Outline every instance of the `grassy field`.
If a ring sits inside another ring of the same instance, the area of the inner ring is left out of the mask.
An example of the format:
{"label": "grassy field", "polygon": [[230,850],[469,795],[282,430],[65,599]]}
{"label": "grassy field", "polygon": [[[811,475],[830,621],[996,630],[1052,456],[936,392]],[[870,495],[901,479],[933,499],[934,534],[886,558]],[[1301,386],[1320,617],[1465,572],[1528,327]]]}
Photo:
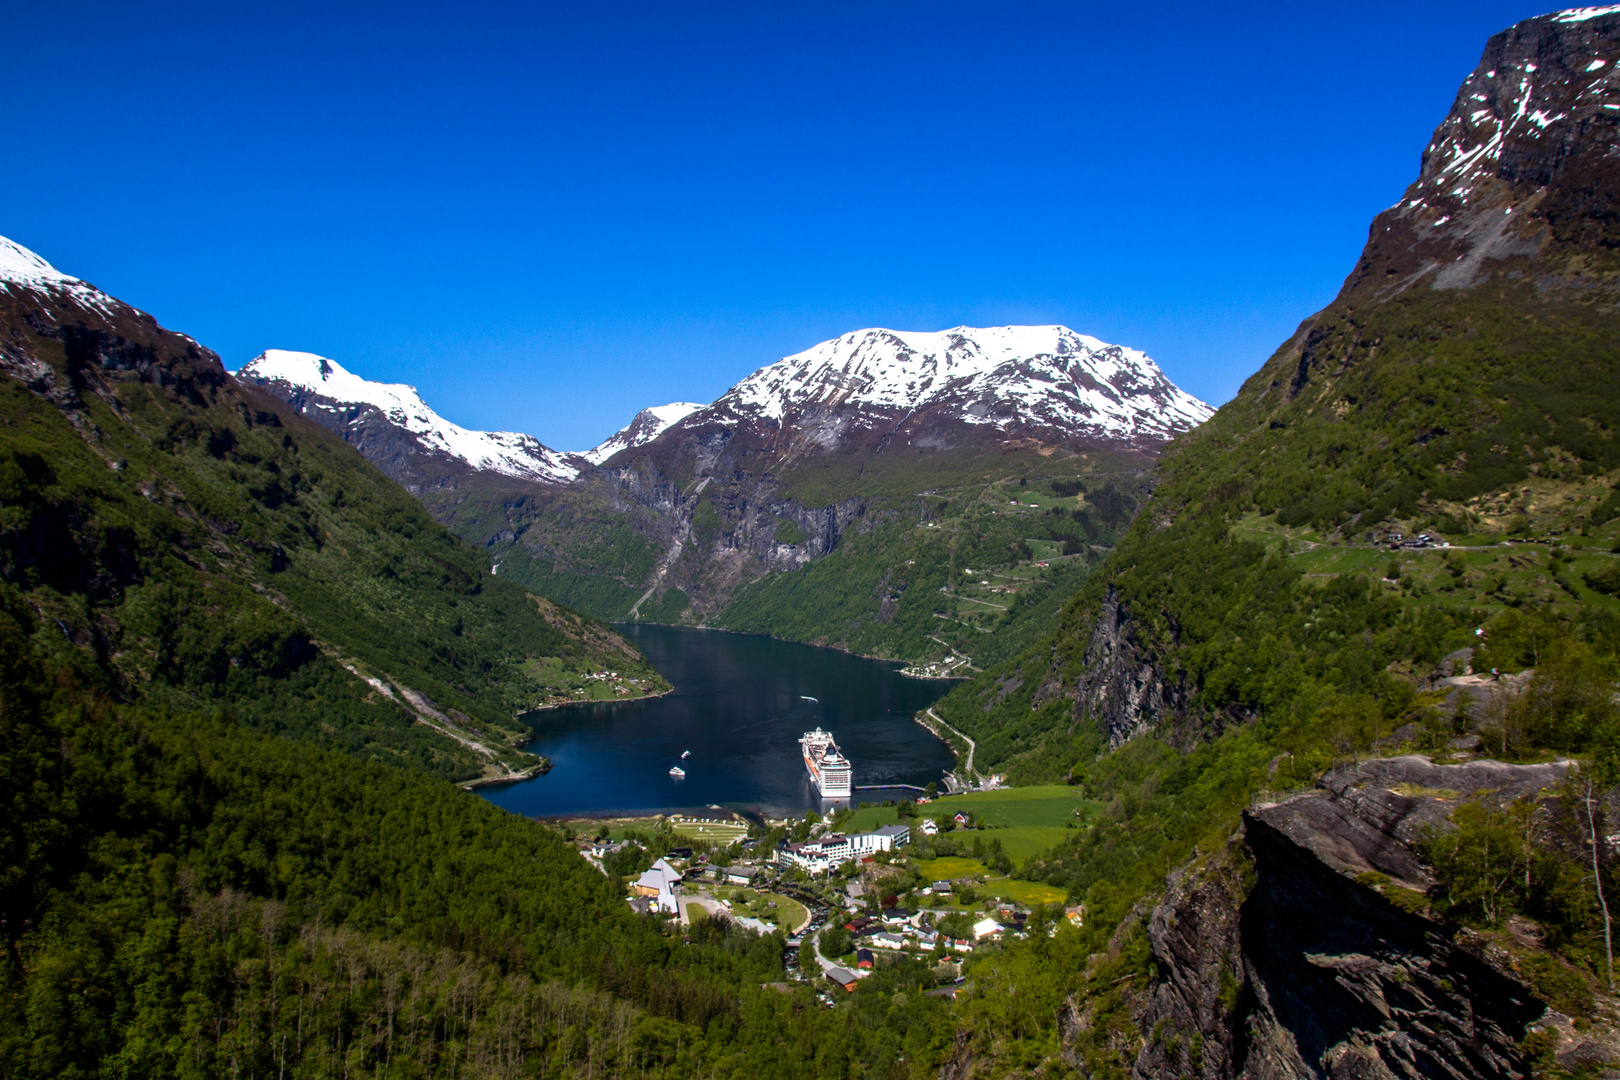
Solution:
{"label": "grassy field", "polygon": [[[1359,575],[1380,583],[1386,594],[1414,608],[1452,605],[1465,598],[1485,614],[1531,602],[1570,614],[1614,601],[1591,588],[1586,577],[1614,567],[1618,534],[1615,522],[1577,534],[1568,520],[1556,521],[1545,516],[1584,498],[1587,503],[1609,493],[1607,485],[1593,481],[1561,483],[1526,481],[1533,500],[1549,504],[1543,521],[1524,518],[1519,532],[1446,533],[1452,548],[1398,549],[1369,545],[1364,538],[1328,542],[1310,529],[1280,527],[1273,517],[1248,516],[1230,526],[1237,537],[1273,546],[1288,542],[1293,563],[1319,587],[1338,576]],[[1408,533],[1421,528],[1415,524],[1406,526]]]}
{"label": "grassy field", "polygon": [[700,818],[672,815],[668,820],[670,827],[678,834],[700,841],[728,845],[747,837],[748,827],[745,822],[728,818]]}
{"label": "grassy field", "polygon": [[1009,879],[995,879],[986,883],[982,891],[999,898],[1027,905],[1058,903],[1065,901],[1067,897],[1066,891],[1046,884]]}
{"label": "grassy field", "polygon": [[[1062,785],[1009,788],[940,798],[918,808],[919,816],[937,819],[963,811],[977,814],[985,827],[982,831],[951,833],[957,842],[971,843],[974,838],[999,841],[1009,858],[1019,865],[1063,840],[1068,833],[1067,822],[1077,820],[1075,811],[1088,816],[1098,804],[1077,795],[1072,787]],[[864,832],[898,821],[895,807],[861,806],[844,826],[847,832]],[[909,819],[916,839],[917,819]]]}
{"label": "grassy field", "polygon": [[978,875],[984,873],[986,869],[983,863],[978,860],[962,857],[944,857],[928,860],[916,860],[916,866],[926,879],[932,881],[947,880]]}
{"label": "grassy field", "polygon": [[1004,851],[1013,862],[1020,865],[1064,840],[1072,831],[1060,827],[1046,826],[1017,826],[1001,829],[986,830],[984,834],[987,842],[991,839],[1000,840]]}
{"label": "grassy field", "polygon": [[773,922],[788,933],[795,932],[809,922],[809,912],[802,904],[784,895],[776,893],[761,893],[760,900],[767,902],[775,902],[777,907],[762,913],[760,917]]}
{"label": "grassy field", "polygon": [[577,818],[561,819],[557,823],[582,836],[596,835],[605,831],[611,840],[623,840],[630,831],[650,835],[666,825],[678,835],[692,841],[728,845],[746,837],[748,828],[747,823],[738,819],[689,817],[681,815],[648,815],[611,818]]}
{"label": "grassy field", "polygon": [[1062,828],[1066,822],[1075,818],[1074,810],[1087,811],[1098,804],[1079,797],[1074,788],[1064,785],[1009,788],[940,798],[920,809],[924,816],[935,817],[966,811],[977,814],[984,825],[992,828],[1015,826],[1045,826]]}
{"label": "grassy field", "polygon": [[[1098,805],[1078,795],[1074,788],[1064,785],[1005,788],[993,791],[942,797],[918,807],[918,816],[936,819],[963,811],[977,814],[987,827],[1028,826],[1062,827],[1075,817],[1074,810],[1086,811]],[[898,820],[896,807],[865,805],[858,808],[844,828],[851,832],[869,831],[885,824],[893,824]]]}

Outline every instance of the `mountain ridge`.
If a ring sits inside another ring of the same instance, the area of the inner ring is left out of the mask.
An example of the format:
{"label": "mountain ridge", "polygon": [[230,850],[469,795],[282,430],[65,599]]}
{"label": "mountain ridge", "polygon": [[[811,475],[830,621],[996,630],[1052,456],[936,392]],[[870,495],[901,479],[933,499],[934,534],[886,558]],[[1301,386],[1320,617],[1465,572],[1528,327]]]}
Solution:
{"label": "mountain ridge", "polygon": [[[1620,656],[1620,244],[1620,6],[1541,15],[1493,36],[1419,160],[1416,181],[1370,224],[1367,243],[1332,303],[1306,319],[1215,416],[1162,454],[1151,495],[1118,545],[1076,592],[1053,634],[946,695],[934,710],[976,743],[976,768],[1007,771],[1015,782],[1065,779],[1104,806],[1097,821],[1026,868],[1085,903],[1091,955],[1053,1012],[1061,1059],[1093,1075],[1258,1077],[1429,1075],[1558,1075],[1620,1056],[1601,896],[1620,885],[1620,868],[1594,839],[1612,827]],[[1515,821],[1515,872],[1486,881],[1496,825]],[[1506,1024],[1466,1049],[1447,1030],[1507,1004]],[[1437,971],[1456,959],[1491,969],[1424,990],[1412,973]],[[1364,839],[1410,869],[1341,858]],[[994,1025],[981,1022],[961,1046],[994,1046]],[[1509,794],[1501,780],[1517,771],[1535,782]],[[1579,900],[1560,908],[1552,895],[1578,886]]]}
{"label": "mountain ridge", "polygon": [[[357,452],[277,398],[231,378],[215,353],[10,241],[0,242],[0,364],[6,425],[1,453],[10,509],[1,527],[0,587],[56,626],[109,693],[166,700],[173,708],[230,707],[252,723],[462,780],[523,774],[544,763],[519,749],[529,730],[517,717],[556,690],[529,662],[646,668],[617,636],[491,576],[479,553],[456,540]],[[380,636],[376,628],[393,619],[410,629]]]}
{"label": "mountain ridge", "polygon": [[[262,384],[354,443],[464,538],[487,549],[501,569],[534,590],[603,618],[637,617],[775,632],[791,623],[796,638],[913,661],[951,656],[909,568],[957,559],[943,547],[913,551],[896,524],[923,489],[974,492],[952,504],[965,509],[990,481],[1031,475],[1096,486],[1134,501],[1142,470],[1172,434],[1202,421],[1209,408],[1176,388],[1146,355],[1053,325],[917,332],[872,329],[854,332],[758,369],[706,407],[680,403],[649,410],[591,452],[566,457],[577,476],[562,483],[480,470],[423,451],[404,430],[372,410],[359,415],[320,397],[317,376]],[[778,627],[774,620],[800,585],[785,578],[838,552],[845,541],[874,531],[886,538],[859,558],[894,564],[859,571],[870,587],[808,627],[798,613]],[[995,563],[1022,540],[985,516],[959,558]],[[1110,503],[1107,523],[1043,520],[1027,534],[1073,545],[1119,527],[1117,505]],[[1074,487],[1065,514],[1088,514]],[[909,630],[890,630],[899,603]],[[746,615],[732,606],[751,589]]]}
{"label": "mountain ridge", "polygon": [[[1046,443],[1158,441],[1203,422],[1214,410],[1174,386],[1147,354],[1056,326],[1008,326],[981,328],[961,326],[932,333],[865,328],[823,342],[754,371],[708,405],[683,401],[643,409],[623,428],[589,451],[557,452],[522,433],[471,431],[438,416],[413,387],[361,379],[333,360],[306,352],[269,349],[234,373],[239,378],[267,386],[335,432],[357,430],[378,417],[416,437],[427,453],[456,458],[471,469],[563,487],[579,479],[587,463],[600,466],[619,453],[649,445],[672,429],[706,424],[741,429],[761,422],[779,427],[802,414],[857,413],[815,426],[805,446],[829,451],[852,426],[889,427],[888,439],[907,424],[923,430],[924,445],[937,443],[942,422],[998,429],[1007,439],[1033,434]],[[343,406],[371,407],[379,416],[362,416]]]}
{"label": "mountain ridge", "polygon": [[453,459],[474,470],[550,484],[566,484],[577,478],[580,470],[571,460],[524,433],[473,431],[446,420],[425,403],[414,386],[374,382],[352,374],[335,361],[313,353],[268,349],[233,374],[237,379],[272,389],[300,411],[341,435],[356,431],[362,453],[374,442],[369,429],[383,423],[402,430],[414,439],[423,455]]}
{"label": "mountain ridge", "polygon": [[707,408],[680,421],[683,426],[718,424],[773,426],[779,449],[827,453],[866,426],[884,442],[915,437],[932,446],[945,446],[943,427],[953,424],[996,429],[1004,439],[1035,435],[1047,443],[1130,441],[1139,438],[1163,438],[1201,423],[1214,410],[1174,387],[1147,355],[1057,326],[1006,326],[980,328],[961,326],[935,332],[911,332],[872,328],[850,332],[768,365],[739,382]]}

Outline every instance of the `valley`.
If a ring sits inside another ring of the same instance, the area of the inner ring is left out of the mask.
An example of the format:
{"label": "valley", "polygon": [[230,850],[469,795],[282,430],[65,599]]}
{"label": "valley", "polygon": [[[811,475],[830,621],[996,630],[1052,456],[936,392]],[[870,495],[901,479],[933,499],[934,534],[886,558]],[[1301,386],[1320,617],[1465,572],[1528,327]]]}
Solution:
{"label": "valley", "polygon": [[[370,381],[315,353],[269,349],[232,374],[209,348],[10,241],[0,241],[0,1076],[706,1077],[921,1080],[1469,1080],[1611,1076],[1620,1066],[1613,898],[1620,892],[1620,14],[1603,6],[1535,16],[1493,35],[1332,301],[1302,322],[1218,410],[1190,397],[1144,353],[1057,325],[853,330],[758,367],[713,401],[651,406],[590,451],[558,451],[526,432],[472,430],[445,419],[410,385]],[[834,729],[872,803],[824,803],[794,739],[812,726]]]}
{"label": "valley", "polygon": [[[933,335],[860,330],[762,368],[710,405],[650,408],[594,451],[566,456],[508,433],[470,433],[438,417],[410,388],[368,383],[320,356],[270,351],[238,373],[347,439],[410,491],[449,529],[488,552],[498,575],[597,618],[716,626],[841,648],[870,656],[936,665],[959,655],[990,662],[1010,655],[1050,629],[1060,600],[1123,529],[1152,486],[1152,461],[1170,435],[1209,414],[1206,406],[1173,387],[1148,356],[1058,327],[958,328]],[[1015,575],[1029,586],[961,577],[965,568]],[[488,449],[522,445],[521,459]]]}

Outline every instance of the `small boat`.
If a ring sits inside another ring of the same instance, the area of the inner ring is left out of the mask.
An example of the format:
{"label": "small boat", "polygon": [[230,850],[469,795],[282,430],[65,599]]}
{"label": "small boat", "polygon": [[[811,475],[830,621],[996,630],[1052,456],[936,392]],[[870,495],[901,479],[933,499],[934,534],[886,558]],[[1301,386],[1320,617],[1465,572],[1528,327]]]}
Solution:
{"label": "small boat", "polygon": [[691,755],[691,751],[689,750],[683,752],[681,756],[682,760],[688,759]]}
{"label": "small boat", "polygon": [[673,767],[669,770],[669,775],[678,779],[684,778],[686,774],[684,770],[677,765]]}
{"label": "small boat", "polygon": [[817,698],[806,695],[800,695],[803,700],[819,703],[819,701]]}

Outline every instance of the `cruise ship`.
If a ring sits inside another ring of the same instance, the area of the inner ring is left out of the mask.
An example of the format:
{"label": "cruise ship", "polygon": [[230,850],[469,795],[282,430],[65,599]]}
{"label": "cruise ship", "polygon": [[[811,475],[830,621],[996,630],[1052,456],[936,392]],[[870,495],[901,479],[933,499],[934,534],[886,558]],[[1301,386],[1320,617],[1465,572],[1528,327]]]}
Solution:
{"label": "cruise ship", "polygon": [[831,734],[817,727],[814,731],[805,733],[800,740],[806,767],[810,777],[823,798],[846,798],[851,795],[851,764],[840,752]]}

